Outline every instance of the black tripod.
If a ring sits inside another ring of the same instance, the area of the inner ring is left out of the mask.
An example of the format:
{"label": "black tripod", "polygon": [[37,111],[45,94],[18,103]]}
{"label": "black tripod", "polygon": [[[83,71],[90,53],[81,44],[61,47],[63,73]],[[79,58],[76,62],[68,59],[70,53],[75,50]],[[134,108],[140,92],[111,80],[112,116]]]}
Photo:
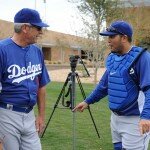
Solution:
{"label": "black tripod", "polygon": [[[59,95],[57,100],[54,106],[53,110],[51,114],[44,130],[41,137],[43,137],[48,126],[51,120],[55,110],[57,107],[60,100],[62,96],[64,96],[66,86],[67,86],[67,85],[69,81],[69,86],[67,94],[65,96],[66,98],[70,93],[70,101],[67,101],[65,106],[64,99],[62,101],[62,105],[66,107],[70,107],[71,111],[75,106],[75,80],[76,78],[79,85],[79,87],[81,91],[83,98],[84,99],[86,98],[85,93],[82,86],[78,73],[75,72],[76,64],[79,57],[75,56],[71,56],[70,59],[71,71],[68,75],[66,80]],[[89,106],[88,105],[88,110],[93,123],[94,127],[99,138],[100,138],[100,136],[97,128],[93,117]],[[75,114],[73,111],[73,115]]]}

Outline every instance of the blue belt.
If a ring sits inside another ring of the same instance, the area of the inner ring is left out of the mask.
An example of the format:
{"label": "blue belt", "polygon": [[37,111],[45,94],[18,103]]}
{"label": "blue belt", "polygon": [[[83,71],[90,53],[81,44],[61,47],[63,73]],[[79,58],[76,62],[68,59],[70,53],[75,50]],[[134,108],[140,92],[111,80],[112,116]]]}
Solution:
{"label": "blue belt", "polygon": [[115,115],[120,116],[122,115],[118,112],[112,111]]}
{"label": "blue belt", "polygon": [[5,104],[7,103],[0,102],[0,107],[6,109],[18,112],[28,113],[34,108],[32,107],[21,107],[10,104]]}

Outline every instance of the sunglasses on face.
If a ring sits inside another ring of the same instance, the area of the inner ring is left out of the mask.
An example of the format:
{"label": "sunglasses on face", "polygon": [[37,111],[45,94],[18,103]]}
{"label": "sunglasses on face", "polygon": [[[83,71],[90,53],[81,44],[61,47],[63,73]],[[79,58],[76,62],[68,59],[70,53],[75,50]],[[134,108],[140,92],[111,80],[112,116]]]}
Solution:
{"label": "sunglasses on face", "polygon": [[31,25],[31,27],[33,27],[37,29],[37,31],[42,31],[42,27],[37,26],[35,25]]}
{"label": "sunglasses on face", "polygon": [[115,28],[111,26],[107,28],[106,27],[106,31],[111,32],[113,32],[123,35],[125,34],[119,31]]}

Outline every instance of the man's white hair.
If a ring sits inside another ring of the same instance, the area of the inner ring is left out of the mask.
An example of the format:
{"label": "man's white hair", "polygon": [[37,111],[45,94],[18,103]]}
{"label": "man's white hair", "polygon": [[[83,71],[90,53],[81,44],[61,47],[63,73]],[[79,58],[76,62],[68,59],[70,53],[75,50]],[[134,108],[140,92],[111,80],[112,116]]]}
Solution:
{"label": "man's white hair", "polygon": [[21,28],[23,25],[27,25],[31,26],[31,24],[29,23],[14,23],[14,30],[16,33],[20,33],[21,32]]}

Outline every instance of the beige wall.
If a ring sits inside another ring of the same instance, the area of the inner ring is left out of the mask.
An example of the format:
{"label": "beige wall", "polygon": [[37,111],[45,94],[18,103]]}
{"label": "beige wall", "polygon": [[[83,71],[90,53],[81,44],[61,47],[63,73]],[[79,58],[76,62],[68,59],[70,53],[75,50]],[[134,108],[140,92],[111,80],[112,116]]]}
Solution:
{"label": "beige wall", "polygon": [[52,61],[56,62],[56,61],[64,63],[65,62],[69,62],[69,59],[71,55],[78,55],[78,50],[74,50],[67,48],[63,50],[61,49],[59,49],[55,47],[53,47],[51,53],[51,57],[52,55],[51,60]]}
{"label": "beige wall", "polygon": [[[77,47],[81,45],[82,44],[84,40],[83,38],[72,35],[65,34],[57,32],[56,32],[49,30],[45,30],[44,29],[42,38],[38,40],[38,45],[39,43],[40,47],[43,47],[43,51],[46,56],[45,57],[45,58],[50,60],[51,61],[64,63],[65,62],[69,62],[69,56],[72,55],[77,55],[78,53],[78,48],[73,50],[72,49],[71,47],[73,46]],[[8,21],[0,20],[0,39],[3,39],[7,37],[11,37],[13,33],[13,23]],[[48,51],[49,49],[49,53],[48,55]]]}
{"label": "beige wall", "polygon": [[13,33],[13,24],[9,22],[1,20],[0,21],[0,39],[6,38],[7,37],[11,37]]}

